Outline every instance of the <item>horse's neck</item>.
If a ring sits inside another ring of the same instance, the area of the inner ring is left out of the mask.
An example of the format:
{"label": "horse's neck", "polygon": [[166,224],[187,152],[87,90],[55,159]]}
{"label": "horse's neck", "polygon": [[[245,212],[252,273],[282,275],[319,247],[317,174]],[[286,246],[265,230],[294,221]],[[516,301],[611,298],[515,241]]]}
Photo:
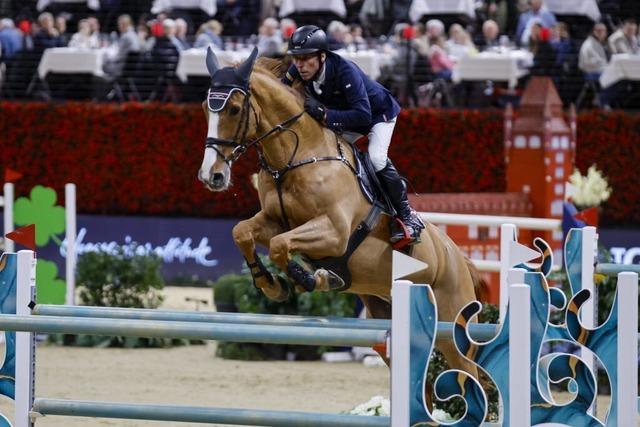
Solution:
{"label": "horse's neck", "polygon": [[[278,169],[285,167],[291,159],[295,149],[296,153],[294,160],[300,160],[305,156],[322,154],[327,144],[324,143],[327,133],[315,120],[304,113],[298,120],[285,126],[296,134],[288,131],[279,131],[274,135],[266,139],[262,144],[263,152],[266,160],[270,167]],[[292,94],[287,93],[284,88],[276,86],[274,82],[268,82],[267,86],[260,90],[255,91],[255,97],[260,106],[261,118],[259,133],[264,134],[287,120],[294,117],[302,112],[303,108]]]}

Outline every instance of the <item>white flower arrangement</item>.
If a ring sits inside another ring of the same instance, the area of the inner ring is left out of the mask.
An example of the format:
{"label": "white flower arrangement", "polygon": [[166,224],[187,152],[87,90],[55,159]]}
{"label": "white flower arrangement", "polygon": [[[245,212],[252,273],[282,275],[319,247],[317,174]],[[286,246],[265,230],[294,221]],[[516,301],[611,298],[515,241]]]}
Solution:
{"label": "white flower arrangement", "polygon": [[598,169],[593,165],[589,168],[586,176],[582,176],[576,168],[573,173],[569,178],[569,182],[565,193],[565,197],[576,205],[583,207],[591,207],[598,206],[603,202],[609,199],[611,194],[611,190],[606,179]]}
{"label": "white flower arrangement", "polygon": [[[351,415],[378,416],[390,416],[390,403],[389,399],[386,399],[381,396],[375,396],[367,402],[357,406],[348,413]],[[432,416],[436,421],[445,422],[450,422],[455,421],[450,414],[440,409],[436,408],[432,411]]]}

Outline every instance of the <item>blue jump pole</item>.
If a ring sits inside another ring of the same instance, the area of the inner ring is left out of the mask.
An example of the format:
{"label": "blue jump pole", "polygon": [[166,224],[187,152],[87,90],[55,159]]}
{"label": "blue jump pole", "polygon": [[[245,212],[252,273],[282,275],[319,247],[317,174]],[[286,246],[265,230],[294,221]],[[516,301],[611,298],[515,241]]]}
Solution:
{"label": "blue jump pole", "polygon": [[389,427],[391,423],[389,417],[382,417],[296,412],[243,409],[211,408],[183,406],[178,406],[81,401],[54,399],[36,398],[33,407],[33,412],[44,415],[55,415],[81,417],[135,419],[161,421],[231,424],[236,425],[294,427]]}
{"label": "blue jump pole", "polygon": [[614,276],[622,272],[631,272],[640,273],[640,264],[624,264],[604,263],[600,263],[595,265],[595,272],[598,273],[610,276]]}
{"label": "blue jump pole", "polygon": [[0,318],[0,330],[8,331],[98,335],[136,337],[192,339],[279,344],[345,346],[372,346],[386,341],[386,330],[356,330],[340,328],[319,328],[288,326],[252,325],[157,321],[122,319],[77,318],[49,316],[22,316],[3,314]]}
{"label": "blue jump pole", "polygon": [[[244,313],[194,312],[160,310],[150,309],[135,309],[100,307],[79,306],[36,305],[32,313],[36,315],[87,318],[99,318],[191,322],[212,324],[261,325],[304,327],[338,329],[375,330],[389,330],[391,326],[391,321],[383,319],[367,319],[328,317],[311,317]],[[479,340],[490,340],[497,334],[497,324],[471,324],[469,327],[472,338]],[[438,322],[438,339],[452,339],[453,322]]]}

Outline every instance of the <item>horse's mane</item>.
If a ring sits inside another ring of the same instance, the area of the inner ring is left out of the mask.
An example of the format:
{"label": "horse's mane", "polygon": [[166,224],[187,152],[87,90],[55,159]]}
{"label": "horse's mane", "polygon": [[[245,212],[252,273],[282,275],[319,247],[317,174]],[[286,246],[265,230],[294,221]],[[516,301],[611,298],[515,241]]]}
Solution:
{"label": "horse's mane", "polygon": [[283,84],[280,81],[288,69],[292,61],[288,57],[282,58],[277,58],[259,57],[254,64],[254,72],[265,74],[275,80],[284,88],[292,94],[296,96],[296,99],[300,102],[302,102],[304,98],[304,85],[300,82],[294,82],[293,86],[290,87]]}

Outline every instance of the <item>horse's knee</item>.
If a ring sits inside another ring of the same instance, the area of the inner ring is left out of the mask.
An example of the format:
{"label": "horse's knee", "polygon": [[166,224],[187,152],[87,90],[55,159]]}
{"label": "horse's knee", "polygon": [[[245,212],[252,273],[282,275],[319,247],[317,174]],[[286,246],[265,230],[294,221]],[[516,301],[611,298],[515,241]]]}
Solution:
{"label": "horse's knee", "polygon": [[243,248],[249,245],[253,245],[253,237],[249,227],[245,223],[241,222],[233,226],[232,232],[232,236],[235,242],[238,247]]}
{"label": "horse's knee", "polygon": [[269,247],[269,256],[272,261],[284,271],[285,270],[289,260],[289,246],[287,238],[280,235],[271,239]]}

